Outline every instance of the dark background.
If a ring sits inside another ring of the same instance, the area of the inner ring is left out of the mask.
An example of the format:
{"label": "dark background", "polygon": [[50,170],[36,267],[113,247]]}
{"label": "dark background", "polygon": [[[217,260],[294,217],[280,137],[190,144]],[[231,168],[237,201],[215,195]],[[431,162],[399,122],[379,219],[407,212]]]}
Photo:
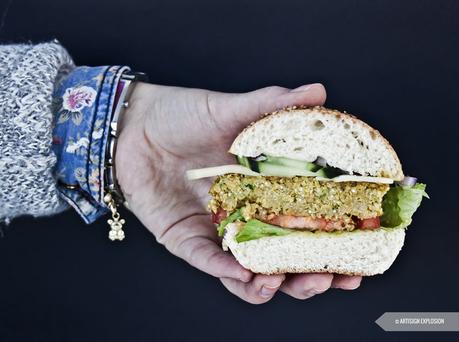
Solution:
{"label": "dark background", "polygon": [[118,244],[108,241],[105,219],[86,227],[73,211],[50,218],[35,219],[23,218],[13,221],[0,240],[0,341],[7,341],[246,341],[321,341],[353,339],[357,341],[408,340],[458,340],[459,335],[452,333],[385,333],[373,322],[386,311],[459,311],[458,278],[459,251],[458,194],[456,161],[458,154],[459,1],[173,1],[134,0],[126,1],[41,1],[0,0],[0,10],[3,14],[0,43],[37,42],[58,38],[68,49],[78,65],[126,64],[148,73],[155,83],[239,92],[269,85],[293,87],[310,82],[323,82],[328,90],[327,105],[354,113],[381,131],[393,144],[408,174],[417,176],[427,184],[431,200],[425,201],[408,232],[406,243],[399,258],[385,275],[365,279],[358,290],[351,292],[332,290],[303,302],[280,294],[267,304],[259,306],[248,305],[227,292],[218,281],[192,268],[166,251],[134,217],[128,217],[127,241]]}

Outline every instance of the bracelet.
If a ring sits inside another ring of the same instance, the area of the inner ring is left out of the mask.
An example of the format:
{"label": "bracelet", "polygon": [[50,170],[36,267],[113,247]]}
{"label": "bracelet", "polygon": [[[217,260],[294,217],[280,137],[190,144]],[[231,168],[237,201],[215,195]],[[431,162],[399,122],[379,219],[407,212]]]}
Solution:
{"label": "bracelet", "polygon": [[119,134],[118,129],[118,124],[122,115],[129,106],[128,100],[134,88],[135,82],[140,81],[148,81],[146,74],[138,72],[124,72],[120,78],[117,88],[115,100],[116,104],[110,122],[110,132],[108,137],[106,153],[105,152],[104,180],[105,184],[104,189],[104,195],[103,200],[111,212],[112,218],[106,221],[110,225],[109,239],[113,241],[117,240],[121,241],[125,238],[125,234],[122,228],[125,222],[120,216],[118,209],[119,204],[124,204],[127,208],[128,205],[117,181],[115,161],[117,142]]}

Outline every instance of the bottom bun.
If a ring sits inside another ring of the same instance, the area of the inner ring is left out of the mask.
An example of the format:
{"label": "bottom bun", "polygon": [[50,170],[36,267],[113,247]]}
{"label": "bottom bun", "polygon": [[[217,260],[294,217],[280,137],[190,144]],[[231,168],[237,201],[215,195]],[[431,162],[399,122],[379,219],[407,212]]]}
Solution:
{"label": "bottom bun", "polygon": [[356,230],[351,232],[334,233],[301,231],[280,237],[274,236],[238,243],[235,238],[238,231],[238,224],[233,223],[227,225],[223,243],[224,248],[228,247],[241,265],[255,273],[269,274],[290,273],[302,273],[321,272],[368,276],[383,273],[391,266],[404,244],[405,229]]}

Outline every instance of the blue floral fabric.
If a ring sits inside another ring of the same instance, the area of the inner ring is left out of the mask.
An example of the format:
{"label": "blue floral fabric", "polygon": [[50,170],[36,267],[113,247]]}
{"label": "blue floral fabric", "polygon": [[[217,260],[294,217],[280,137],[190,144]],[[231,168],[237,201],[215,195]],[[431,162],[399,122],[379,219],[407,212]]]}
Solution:
{"label": "blue floral fabric", "polygon": [[53,134],[53,149],[57,157],[55,174],[61,196],[80,214],[86,223],[90,223],[109,211],[103,201],[104,191],[104,183],[103,178],[105,154],[111,119],[117,93],[117,85],[122,74],[130,69],[124,66],[102,66],[100,67],[76,67],[69,76],[62,80],[56,85],[53,104],[53,111],[55,115]]}

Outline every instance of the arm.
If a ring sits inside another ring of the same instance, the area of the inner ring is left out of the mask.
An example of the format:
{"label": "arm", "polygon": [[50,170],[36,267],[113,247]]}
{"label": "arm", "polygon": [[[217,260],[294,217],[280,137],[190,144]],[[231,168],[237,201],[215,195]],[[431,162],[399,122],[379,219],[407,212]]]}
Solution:
{"label": "arm", "polygon": [[[293,104],[315,105],[324,103],[326,93],[321,85],[310,85],[291,90],[279,87],[271,87],[244,94],[226,94],[202,90],[159,86],[140,83],[135,89],[122,123],[116,158],[119,182],[133,212],[166,248],[195,267],[220,279],[227,289],[248,302],[261,303],[268,301],[278,289],[294,297],[304,299],[333,287],[348,289],[357,288],[362,278],[338,276],[328,274],[278,275],[271,276],[255,275],[238,264],[232,256],[221,249],[206,206],[209,181],[202,181],[191,184],[185,181],[184,174],[186,169],[229,162],[226,152],[231,142],[240,130],[262,113]],[[0,87],[0,219],[8,220],[23,214],[38,216],[57,213],[71,204],[88,224],[108,211],[102,200],[102,175],[108,125],[116,84],[124,67],[75,68],[68,54],[60,45],[52,43],[33,46],[19,45],[0,47],[0,66],[2,70]]]}

